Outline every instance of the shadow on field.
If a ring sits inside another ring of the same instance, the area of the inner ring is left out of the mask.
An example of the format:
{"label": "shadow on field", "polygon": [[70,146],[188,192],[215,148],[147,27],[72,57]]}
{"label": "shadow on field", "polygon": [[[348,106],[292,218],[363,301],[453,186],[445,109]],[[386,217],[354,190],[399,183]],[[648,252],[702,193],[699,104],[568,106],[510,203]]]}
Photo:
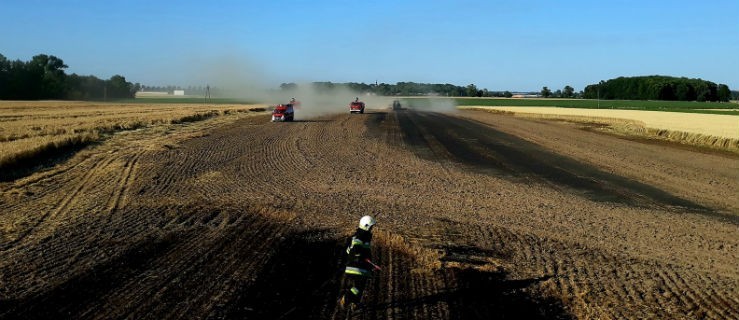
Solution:
{"label": "shadow on field", "polygon": [[449,287],[454,288],[445,294],[450,307],[452,319],[569,319],[573,317],[566,313],[560,300],[535,296],[528,291],[529,287],[552,278],[551,275],[525,279],[508,279],[508,273],[501,268],[485,268],[489,258],[505,260],[510,257],[510,252],[482,248],[475,246],[450,244],[439,248],[446,253],[442,259],[445,263],[454,262],[458,267],[448,268],[446,277]]}
{"label": "shadow on field", "polygon": [[[433,314],[427,309],[431,306],[447,306],[449,319],[569,319],[573,318],[564,309],[561,300],[538,297],[530,292],[528,288],[553,277],[549,275],[530,279],[507,279],[509,274],[501,269],[490,271],[480,268],[489,262],[484,257],[502,257],[507,255],[493,250],[467,246],[450,245],[436,248],[446,252],[442,260],[447,267],[434,273],[433,277],[440,277],[446,286],[426,294],[419,294],[432,288],[417,288],[408,283],[407,287],[421,292],[406,292],[400,296],[414,296],[371,305],[367,307],[376,314],[385,314],[389,311],[401,318],[424,318],[424,314]],[[394,281],[412,282],[414,275],[410,274],[404,279],[395,279]],[[365,317],[371,319],[384,317]]]}
{"label": "shadow on field", "polygon": [[[342,316],[336,305],[342,286],[344,251],[347,239],[327,230],[294,232],[289,229],[275,229],[273,224],[253,218],[222,230],[205,222],[201,224],[181,224],[171,232],[132,241],[118,256],[95,265],[41,293],[22,299],[0,300],[0,319],[60,319],[98,317],[113,319],[120,318],[171,318],[183,311],[195,318],[234,319],[329,319]],[[450,314],[452,319],[525,318],[566,318],[556,301],[543,301],[530,297],[523,289],[543,279],[507,280],[505,273],[485,272],[470,268],[453,268],[427,273],[413,273],[418,264],[412,256],[396,247],[383,247],[382,241],[375,241],[372,248],[378,263],[384,267],[369,282],[364,298],[366,307],[355,314],[353,319],[424,319],[423,314]],[[463,255],[495,255],[495,252],[468,247],[450,247],[443,250],[454,251],[444,262],[457,261],[470,265]],[[249,259],[269,255],[258,271],[237,267],[249,263]],[[179,258],[178,250],[201,250],[205,254]],[[197,249],[190,246],[202,243],[204,247]],[[148,281],[147,274],[160,280]],[[447,284],[440,288],[431,283]],[[266,245],[254,244],[262,239]],[[237,275],[254,275],[241,278]]]}
{"label": "shadow on field", "polygon": [[545,299],[537,297],[533,297],[524,290],[530,286],[549,279],[552,276],[547,276],[536,278],[512,280],[507,280],[505,272],[488,272],[470,268],[450,270],[459,285],[455,289],[443,294],[450,307],[451,319],[569,319],[573,318],[563,310],[561,301],[553,299]]}
{"label": "shadow on field", "polygon": [[172,235],[166,238],[153,238],[140,240],[128,248],[118,257],[97,265],[41,294],[20,300],[0,301],[0,319],[64,319],[72,317],[77,317],[82,313],[98,303],[98,299],[106,293],[121,286],[124,282],[149,268],[151,263],[175,244],[176,236]]}
{"label": "shadow on field", "polygon": [[332,236],[327,231],[317,230],[286,235],[277,247],[263,269],[256,278],[254,283],[238,292],[233,300],[225,308],[223,318],[232,319],[325,319],[331,317],[340,289],[340,281],[343,270],[342,260],[343,240]]}
{"label": "shadow on field", "polygon": [[400,112],[398,116],[398,122],[403,135],[404,142],[420,157],[434,161],[449,160],[460,163],[477,172],[509,179],[518,182],[523,178],[535,177],[555,185],[567,187],[579,192],[583,196],[594,201],[622,203],[635,206],[656,205],[681,207],[697,211],[702,214],[717,215],[709,209],[693,202],[675,196],[662,190],[643,183],[603,171],[595,167],[550,151],[536,144],[494,129],[484,124],[439,113],[425,112]]}
{"label": "shadow on field", "polygon": [[[452,319],[569,319],[558,301],[541,300],[530,296],[524,289],[547,278],[507,280],[504,272],[485,272],[470,268],[452,268],[429,274],[414,274],[411,270],[418,266],[412,257],[396,248],[383,247],[380,241],[373,241],[376,262],[386,269],[377,273],[369,283],[363,299],[365,307],[354,313],[352,319],[423,319],[423,310],[436,310],[446,305]],[[223,307],[224,314],[217,314],[216,318],[237,319],[318,319],[343,318],[343,314],[335,312],[342,287],[343,260],[345,240],[326,231],[318,230],[285,235],[262,270],[252,283],[236,292],[233,299]],[[448,288],[417,287],[419,277],[442,278]],[[471,248],[464,248],[468,254]],[[486,253],[479,250],[475,254]]]}
{"label": "shadow on field", "polygon": [[[0,285],[0,319],[20,319],[139,318],[171,318],[186,308],[193,318],[246,319],[326,319],[333,311],[339,289],[344,245],[343,241],[324,231],[293,232],[288,229],[281,229],[282,224],[253,215],[227,225],[211,210],[185,209],[173,220],[168,230],[138,239],[106,239],[95,244],[92,251],[118,253],[115,257],[94,264],[65,280],[62,273],[42,279],[54,285],[47,290],[19,299],[3,299],[4,288]],[[270,257],[254,278],[240,279],[235,272],[244,274],[252,270],[239,267],[250,264],[251,258]],[[68,256],[49,256],[49,261],[64,263]],[[121,252],[108,246],[108,241],[124,247]],[[80,228],[64,231],[74,233],[95,231]],[[14,279],[5,277],[0,272],[0,283]],[[40,266],[23,266],[19,264],[18,268],[37,268]],[[32,271],[44,276],[38,269]],[[12,270],[21,274],[25,270]],[[204,253],[192,255],[194,251]]]}

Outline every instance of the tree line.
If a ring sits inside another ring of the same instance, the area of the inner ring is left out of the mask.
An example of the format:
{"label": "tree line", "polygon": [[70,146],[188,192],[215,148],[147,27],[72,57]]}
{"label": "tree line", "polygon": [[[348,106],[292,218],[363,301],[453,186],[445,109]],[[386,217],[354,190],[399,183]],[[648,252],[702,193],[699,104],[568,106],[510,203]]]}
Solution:
{"label": "tree line", "polygon": [[[110,79],[104,80],[91,75],[84,76],[75,74],[67,75],[64,70],[69,67],[61,59],[52,55],[41,54],[34,56],[28,61],[10,60],[0,53],[0,99],[11,100],[65,99],[80,100],[99,100],[132,98],[143,86],[129,82],[122,75],[114,75]],[[576,92],[569,84],[561,90],[551,91],[547,86],[538,93],[543,97],[634,100],[724,101],[739,99],[739,92],[730,90],[728,86],[700,79],[681,78],[665,76],[642,76],[640,77],[621,77],[589,85],[582,92]],[[309,84],[319,92],[342,88],[368,94],[387,96],[419,96],[434,95],[454,97],[513,97],[511,91],[492,91],[485,88],[481,89],[474,84],[464,86],[409,82],[398,82],[394,84],[380,83],[369,84],[352,82],[344,83],[314,82]],[[188,87],[188,94],[202,94],[206,92],[206,87]],[[181,87],[151,87],[145,88],[151,91],[165,91],[170,92]],[[283,90],[295,89],[298,85],[294,83],[282,83],[279,87]]]}
{"label": "tree line", "polygon": [[[573,98],[621,100],[723,101],[722,102],[739,99],[739,92],[730,90],[728,86],[700,79],[681,78],[665,76],[643,76],[641,77],[621,77],[587,86],[583,91],[577,92],[572,86],[568,85],[554,91],[545,86],[539,93],[531,93],[546,98]],[[399,82],[395,84],[379,83],[371,84],[351,82],[345,83],[321,82],[313,82],[308,85],[320,92],[327,92],[334,89],[343,88],[366,94],[372,94],[386,96],[419,96],[434,95],[454,97],[513,97],[511,91],[493,91],[486,89],[480,89],[475,85],[460,86],[449,84],[436,84],[409,82]],[[282,83],[279,88],[287,91],[296,89],[299,85],[295,83]]]}
{"label": "tree line", "polygon": [[[346,89],[365,94],[372,94],[384,96],[421,96],[434,95],[454,97],[511,97],[512,93],[508,91],[491,91],[487,89],[479,89],[476,85],[472,84],[465,86],[459,86],[451,84],[438,84],[407,82],[397,82],[396,84],[380,83],[369,84],[352,82],[344,83],[322,82],[312,82],[309,85],[318,92],[329,92],[335,89]],[[281,83],[280,89],[286,91],[295,90],[299,85],[295,83]]]}
{"label": "tree line", "polygon": [[583,93],[583,97],[588,99],[629,100],[658,100],[681,101],[715,101],[728,102],[732,97],[732,92],[726,84],[717,84],[706,80],[663,76],[640,76],[638,77],[621,77],[586,86]]}
{"label": "tree line", "polygon": [[[329,92],[335,89],[347,89],[364,94],[371,94],[385,96],[424,96],[433,95],[453,97],[500,97],[511,98],[514,94],[509,91],[495,91],[484,88],[480,89],[474,84],[470,84],[466,86],[459,86],[451,84],[438,84],[407,82],[398,82],[395,84],[379,83],[371,84],[351,82],[345,83],[321,82],[313,82],[308,84],[314,89],[319,92]],[[543,97],[550,98],[581,98],[583,92],[576,92],[573,87],[567,85],[562,89],[558,89],[553,92],[547,87],[544,87],[541,92],[527,92],[526,95],[533,95],[538,94]],[[299,85],[295,83],[282,83],[279,89],[286,91],[295,90]]]}
{"label": "tree line", "polygon": [[540,96],[546,98],[581,98],[582,92],[579,93],[575,92],[574,88],[568,85],[566,85],[562,90],[558,89],[553,92],[546,86],[543,87],[540,93]]}
{"label": "tree line", "polygon": [[7,100],[31,100],[54,99],[89,100],[99,100],[133,98],[140,88],[140,84],[133,84],[120,75],[115,75],[106,81],[91,75],[84,76],[75,74],[67,75],[64,70],[69,67],[61,59],[52,55],[41,54],[34,56],[28,61],[17,60],[13,61],[7,59],[4,55],[0,54],[0,99]]}

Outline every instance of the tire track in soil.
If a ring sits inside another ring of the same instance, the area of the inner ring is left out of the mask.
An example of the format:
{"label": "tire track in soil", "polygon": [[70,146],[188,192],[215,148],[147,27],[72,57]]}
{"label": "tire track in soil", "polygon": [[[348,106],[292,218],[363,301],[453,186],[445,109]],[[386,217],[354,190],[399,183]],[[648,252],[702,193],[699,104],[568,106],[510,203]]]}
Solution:
{"label": "tire track in soil", "polygon": [[[123,207],[123,198],[126,197],[132,183],[135,172],[138,159],[142,153],[134,153],[129,156],[123,154],[119,159],[127,159],[122,161],[121,170],[113,170],[121,173],[114,179],[118,181],[110,186],[114,188],[109,194],[104,209],[101,208],[101,216],[104,221],[103,226],[112,225],[115,213]],[[108,231],[102,226],[83,234],[83,238],[71,243],[79,243],[79,248],[68,260],[67,264],[69,268],[67,272],[72,273],[76,269],[76,265],[80,264],[85,258],[89,258],[95,252],[95,248],[100,241],[110,240],[104,234]],[[116,161],[112,161],[107,164],[112,165]]]}
{"label": "tire track in soil", "polygon": [[45,222],[65,212],[70,205],[73,205],[82,191],[91,187],[92,186],[91,181],[95,178],[97,178],[97,171],[109,165],[115,158],[110,157],[99,162],[94,162],[93,166],[83,175],[73,188],[73,191],[69,193],[58,202],[54,209],[45,211],[35,222],[24,231],[19,234],[16,238],[0,247],[0,252],[11,250],[15,246],[19,244],[41,226]]}
{"label": "tire track in soil", "polygon": [[141,155],[139,152],[130,156],[124,163],[122,173],[116,188],[114,189],[114,193],[106,207],[109,216],[112,216],[116,211],[121,209],[121,207],[125,205],[124,201],[127,196],[133,182],[133,178],[138,160]]}

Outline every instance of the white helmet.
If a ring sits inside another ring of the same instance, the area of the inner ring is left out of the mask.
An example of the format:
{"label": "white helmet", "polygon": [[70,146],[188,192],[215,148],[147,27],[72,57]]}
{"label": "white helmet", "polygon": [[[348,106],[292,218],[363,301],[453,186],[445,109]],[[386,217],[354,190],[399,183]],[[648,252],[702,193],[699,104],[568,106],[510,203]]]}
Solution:
{"label": "white helmet", "polygon": [[363,216],[360,220],[359,224],[359,228],[366,231],[370,231],[371,228],[376,224],[376,220],[373,217],[369,216]]}

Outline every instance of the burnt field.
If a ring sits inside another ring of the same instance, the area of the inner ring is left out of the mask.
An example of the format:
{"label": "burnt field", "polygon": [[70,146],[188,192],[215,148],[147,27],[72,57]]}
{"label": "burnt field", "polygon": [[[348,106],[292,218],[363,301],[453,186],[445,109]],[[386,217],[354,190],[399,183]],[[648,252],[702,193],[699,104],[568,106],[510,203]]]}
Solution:
{"label": "burnt field", "polygon": [[74,318],[79,319],[154,318],[343,319],[336,305],[343,247],[361,215],[374,214],[378,221],[373,250],[376,262],[384,268],[369,283],[363,311],[352,315],[356,319],[564,319],[617,318],[724,319],[739,318],[739,158],[604,135],[573,124],[531,121],[504,115],[470,111],[448,114],[402,110],[369,110],[364,114],[343,114],[271,124],[267,114],[246,118],[232,124],[148,135],[144,132],[127,133],[83,150],[56,167],[13,181],[0,183],[0,319]]}

